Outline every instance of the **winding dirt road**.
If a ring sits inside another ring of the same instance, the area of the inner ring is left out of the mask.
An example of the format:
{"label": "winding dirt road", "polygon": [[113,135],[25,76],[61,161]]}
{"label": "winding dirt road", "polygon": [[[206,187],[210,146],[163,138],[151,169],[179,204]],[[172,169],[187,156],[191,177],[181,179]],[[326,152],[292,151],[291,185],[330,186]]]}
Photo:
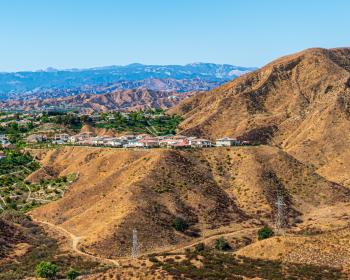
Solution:
{"label": "winding dirt road", "polygon": [[85,252],[80,249],[78,245],[81,238],[82,237],[76,236],[62,227],[49,222],[44,221],[40,221],[32,217],[33,221],[37,223],[46,225],[53,229],[54,230],[60,232],[65,236],[71,240],[71,247],[73,251],[79,255],[95,260],[95,261],[110,264],[112,264],[116,266],[119,266],[119,262],[116,260],[93,255]]}

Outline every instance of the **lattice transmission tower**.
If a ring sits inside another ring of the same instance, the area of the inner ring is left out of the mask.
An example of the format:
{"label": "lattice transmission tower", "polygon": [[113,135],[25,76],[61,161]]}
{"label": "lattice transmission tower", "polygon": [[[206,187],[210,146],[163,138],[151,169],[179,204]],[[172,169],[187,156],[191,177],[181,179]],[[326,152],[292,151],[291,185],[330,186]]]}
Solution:
{"label": "lattice transmission tower", "polygon": [[285,225],[285,208],[286,204],[284,203],[284,199],[283,194],[279,192],[277,195],[277,203],[276,201],[277,209],[277,213],[275,223],[276,230],[277,232],[281,232],[281,230]]}
{"label": "lattice transmission tower", "polygon": [[132,234],[132,253],[131,251],[132,258],[137,258],[138,241],[137,238],[137,230],[135,229],[133,229]]}

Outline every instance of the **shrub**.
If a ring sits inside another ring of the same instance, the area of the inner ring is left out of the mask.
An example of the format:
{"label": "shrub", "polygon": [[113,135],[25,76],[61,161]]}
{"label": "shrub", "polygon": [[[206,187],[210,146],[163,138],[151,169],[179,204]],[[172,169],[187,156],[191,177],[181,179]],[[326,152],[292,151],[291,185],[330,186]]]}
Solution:
{"label": "shrub", "polygon": [[73,280],[77,278],[79,275],[80,277],[80,273],[73,268],[71,268],[67,273],[66,275],[69,280]]}
{"label": "shrub", "polygon": [[258,231],[258,239],[261,240],[269,238],[273,236],[274,234],[273,230],[267,225],[266,225]]}
{"label": "shrub", "polygon": [[181,217],[177,217],[173,220],[172,224],[172,228],[173,226],[176,231],[178,231],[183,232],[184,231],[189,227],[187,222],[182,218]]}
{"label": "shrub", "polygon": [[205,250],[205,244],[203,243],[199,243],[195,245],[195,248],[196,252],[200,252]]}
{"label": "shrub", "polygon": [[50,279],[53,279],[56,275],[58,271],[58,266],[50,262],[46,261],[42,261],[37,265],[35,270],[37,278],[38,277]]}
{"label": "shrub", "polygon": [[227,241],[222,237],[218,239],[217,239],[215,243],[215,248],[220,251],[226,251],[230,249],[231,249],[231,247]]}

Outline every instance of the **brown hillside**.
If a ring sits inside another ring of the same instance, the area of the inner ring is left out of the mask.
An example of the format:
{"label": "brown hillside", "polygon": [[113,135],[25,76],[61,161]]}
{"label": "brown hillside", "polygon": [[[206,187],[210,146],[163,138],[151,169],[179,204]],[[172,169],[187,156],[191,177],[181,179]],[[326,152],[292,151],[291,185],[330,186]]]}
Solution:
{"label": "brown hillside", "polygon": [[[130,254],[132,228],[137,228],[141,253],[159,251],[197,242],[220,233],[234,233],[239,231],[255,229],[265,222],[273,223],[277,192],[283,193],[288,206],[285,223],[297,230],[305,228],[321,228],[319,223],[299,222],[306,217],[314,218],[315,209],[346,205],[350,200],[349,191],[340,185],[328,181],[316,173],[313,167],[305,165],[277,148],[265,146],[258,147],[211,149],[193,151],[155,150],[131,150],[77,147],[64,147],[58,150],[36,152],[37,156],[42,159],[43,168],[29,178],[39,180],[47,168],[56,170],[58,174],[78,173],[79,177],[62,199],[34,210],[31,214],[35,219],[55,223],[82,238],[80,245],[87,252],[105,256],[117,257]],[[178,233],[170,226],[176,215],[185,218],[191,226],[185,233]],[[322,225],[322,230],[329,230],[335,219],[326,211],[323,218],[330,223]],[[347,222],[340,217],[336,226],[341,227]]]}
{"label": "brown hillside", "polygon": [[170,111],[183,115],[185,119],[180,127],[182,133],[190,135],[199,135],[213,138],[225,136],[239,136],[246,139],[262,142],[270,142],[281,147],[286,151],[301,161],[313,164],[318,168],[318,172],[329,179],[345,185],[350,186],[349,163],[346,159],[350,156],[350,47],[341,49],[311,49],[292,55],[281,58],[252,73],[245,75],[211,91],[198,94],[184,101]]}

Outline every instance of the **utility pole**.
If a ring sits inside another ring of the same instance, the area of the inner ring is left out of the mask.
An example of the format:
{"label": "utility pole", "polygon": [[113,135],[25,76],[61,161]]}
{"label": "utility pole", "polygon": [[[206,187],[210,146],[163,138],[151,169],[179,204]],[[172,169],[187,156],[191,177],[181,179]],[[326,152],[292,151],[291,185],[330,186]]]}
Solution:
{"label": "utility pole", "polygon": [[132,234],[132,253],[131,251],[132,258],[137,258],[137,246],[138,248],[137,239],[137,230],[135,229],[133,229]]}
{"label": "utility pole", "polygon": [[285,219],[284,214],[284,208],[286,205],[284,202],[284,198],[282,193],[278,191],[277,196],[277,203],[276,201],[277,209],[277,213],[275,223],[275,225],[277,233],[279,233],[284,226]]}

